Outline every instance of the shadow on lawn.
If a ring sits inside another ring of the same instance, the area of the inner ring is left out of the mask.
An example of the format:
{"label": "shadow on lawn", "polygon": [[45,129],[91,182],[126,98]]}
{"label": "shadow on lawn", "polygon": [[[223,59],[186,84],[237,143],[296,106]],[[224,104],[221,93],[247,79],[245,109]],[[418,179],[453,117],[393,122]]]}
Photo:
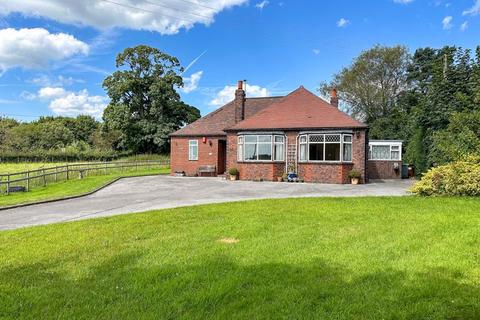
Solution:
{"label": "shadow on lawn", "polygon": [[41,263],[0,270],[0,317],[15,318],[150,318],[269,318],[402,319],[480,319],[480,288],[461,284],[462,274],[447,270],[435,269],[425,273],[408,273],[391,270],[373,273],[360,277],[354,277],[354,272],[337,267],[318,260],[304,267],[281,264],[240,265],[226,256],[220,256],[201,265],[180,261],[175,265],[161,265],[161,261],[142,262],[139,255],[120,255],[105,263],[83,271],[82,275],[67,274],[57,262]]}

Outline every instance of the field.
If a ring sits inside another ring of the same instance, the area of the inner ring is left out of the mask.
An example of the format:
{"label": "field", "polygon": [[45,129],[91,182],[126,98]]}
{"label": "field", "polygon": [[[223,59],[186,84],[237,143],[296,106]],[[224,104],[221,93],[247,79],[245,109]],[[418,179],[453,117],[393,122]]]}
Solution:
{"label": "field", "polygon": [[195,319],[313,319],[480,319],[480,200],[471,198],[436,198],[400,197],[396,198],[325,198],[266,200],[188,207],[0,232],[0,318],[45,318],[116,319],[122,318]]}

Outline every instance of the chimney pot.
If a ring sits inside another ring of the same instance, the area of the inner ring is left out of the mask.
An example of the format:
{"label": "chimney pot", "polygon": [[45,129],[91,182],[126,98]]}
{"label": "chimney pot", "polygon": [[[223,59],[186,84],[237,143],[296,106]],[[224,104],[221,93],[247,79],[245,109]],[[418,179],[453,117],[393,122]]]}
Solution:
{"label": "chimney pot", "polygon": [[243,89],[243,81],[241,80],[239,80],[237,84],[237,89]]}
{"label": "chimney pot", "polygon": [[330,99],[330,104],[338,108],[339,104],[339,101],[336,88],[333,88],[331,92]]}

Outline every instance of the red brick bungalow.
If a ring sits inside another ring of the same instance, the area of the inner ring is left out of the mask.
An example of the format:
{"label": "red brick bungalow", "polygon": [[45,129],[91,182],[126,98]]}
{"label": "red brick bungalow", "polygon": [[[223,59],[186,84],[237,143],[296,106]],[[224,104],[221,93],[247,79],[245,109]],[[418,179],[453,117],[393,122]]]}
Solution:
{"label": "red brick bungalow", "polygon": [[[243,89],[243,82],[239,81],[234,100],[213,112],[171,134],[171,166],[172,174],[184,173],[189,176],[198,175],[199,169],[205,167],[214,168],[215,174],[223,174],[229,168],[238,168],[240,180],[262,179],[267,180],[275,180],[280,177],[289,169],[293,169],[299,177],[307,182],[332,183],[349,183],[348,174],[354,168],[361,173],[363,183],[368,180],[368,127],[338,109],[338,98],[333,90],[330,104],[307,90],[302,86],[284,97],[247,98]],[[375,165],[376,178],[381,178],[382,174]]]}

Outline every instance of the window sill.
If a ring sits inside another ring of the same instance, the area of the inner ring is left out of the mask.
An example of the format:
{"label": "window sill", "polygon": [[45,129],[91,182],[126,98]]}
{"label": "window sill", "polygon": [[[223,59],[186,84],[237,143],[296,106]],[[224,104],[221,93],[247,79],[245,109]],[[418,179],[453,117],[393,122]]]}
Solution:
{"label": "window sill", "polygon": [[299,161],[298,163],[299,165],[304,164],[315,164],[336,165],[353,165],[353,162],[341,161]]}
{"label": "window sill", "polygon": [[375,161],[390,162],[402,162],[402,160],[398,160],[386,159],[368,159],[368,161]]}
{"label": "window sill", "polygon": [[260,163],[265,164],[271,163],[272,164],[285,164],[285,161],[283,160],[261,160],[243,161],[238,161],[237,159],[237,163],[248,164]]}

